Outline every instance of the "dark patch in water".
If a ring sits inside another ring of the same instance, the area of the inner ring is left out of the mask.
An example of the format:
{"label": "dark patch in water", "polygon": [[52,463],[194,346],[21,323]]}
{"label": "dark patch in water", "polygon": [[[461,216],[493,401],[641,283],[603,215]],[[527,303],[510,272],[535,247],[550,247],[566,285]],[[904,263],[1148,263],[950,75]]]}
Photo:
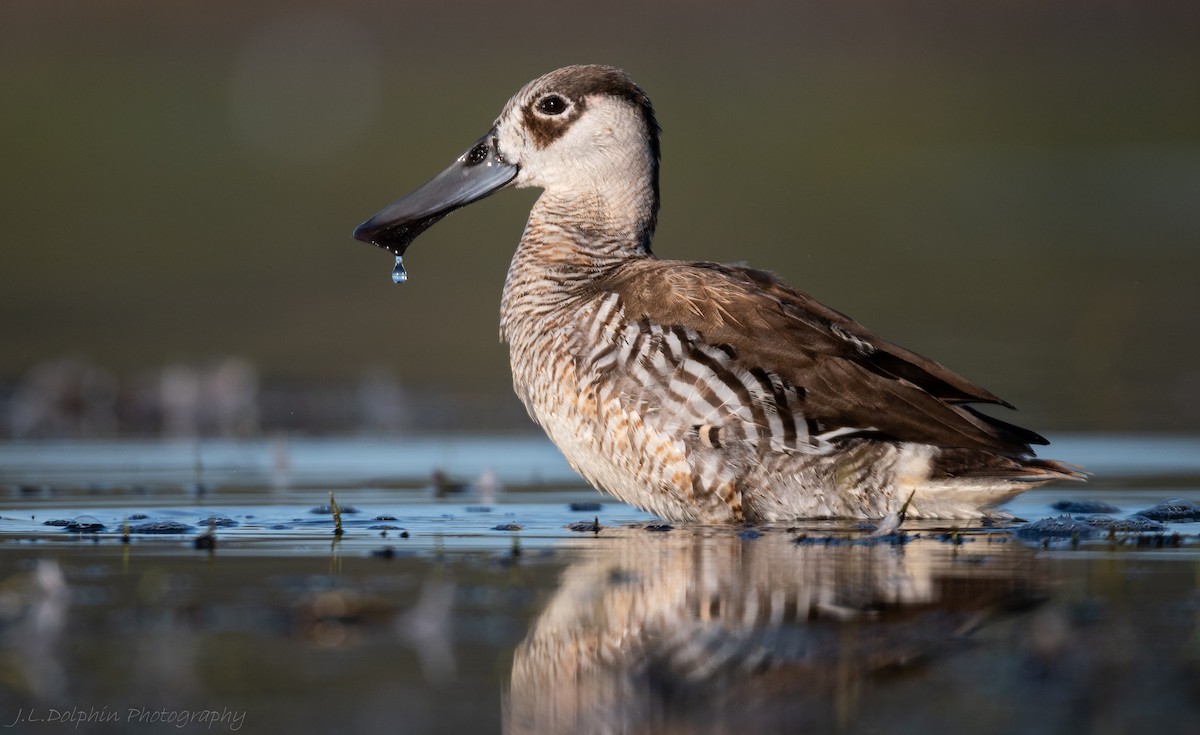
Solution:
{"label": "dark patch in water", "polygon": [[602,510],[602,506],[601,503],[595,502],[573,502],[569,504],[569,509],[573,512],[598,512]]}
{"label": "dark patch in water", "polygon": [[196,550],[202,550],[213,551],[216,547],[216,537],[210,533],[205,533],[196,537],[193,542],[193,545]]}
{"label": "dark patch in water", "polygon": [[378,525],[367,526],[367,530],[379,530],[383,531],[398,530],[404,530],[400,527],[386,524],[380,524]]}
{"label": "dark patch in water", "polygon": [[43,521],[43,525],[48,526],[61,527],[69,526],[72,522],[68,519],[52,519],[52,520]]}
{"label": "dark patch in water", "polygon": [[645,531],[654,532],[668,532],[673,530],[673,526],[669,524],[648,524],[643,527]]}
{"label": "dark patch in water", "polygon": [[930,538],[944,543],[948,543],[956,545],[960,545],[966,543],[973,543],[975,539],[965,537],[956,531],[951,531],[934,535]]}
{"label": "dark patch in water", "polygon": [[802,546],[841,546],[852,544],[851,539],[843,537],[827,536],[809,536],[806,534],[802,534],[793,539],[793,543]]}
{"label": "dark patch in water", "polygon": [[760,538],[762,534],[758,531],[753,529],[748,529],[741,531],[738,535],[739,538],[747,540],[752,540]]}
{"label": "dark patch in water", "polygon": [[518,531],[523,530],[523,526],[516,523],[508,523],[495,526],[490,530],[503,531]]}
{"label": "dark patch in water", "polygon": [[146,520],[150,517],[144,513],[134,513],[129,516],[128,520],[134,521],[139,520]]}
{"label": "dark patch in water", "polygon": [[1181,536],[1177,533],[1169,535],[1161,534],[1145,534],[1137,536],[1137,546],[1140,548],[1162,548],[1167,547],[1176,548],[1180,546]]}
{"label": "dark patch in water", "polygon": [[[792,543],[802,546],[876,546],[880,545],[901,546],[909,542],[914,538],[903,532],[881,535],[857,538],[827,535],[823,536],[810,536],[806,533],[802,533],[793,539]],[[738,536],[749,538],[743,534],[750,533],[760,534],[756,531],[744,531]]]}
{"label": "dark patch in water", "polygon": [[465,512],[472,513],[489,513],[493,510],[491,507],[483,506],[468,506],[465,508]]}
{"label": "dark patch in water", "polygon": [[378,521],[395,521],[399,520],[396,517],[389,514],[381,514],[376,516],[373,520]]}
{"label": "dark patch in water", "polygon": [[1066,500],[1053,503],[1051,507],[1056,510],[1066,513],[1077,514],[1108,514],[1121,512],[1119,508],[1103,501],[1087,500],[1078,500],[1074,501]]}
{"label": "dark patch in water", "polygon": [[1171,522],[1193,522],[1200,521],[1200,505],[1194,502],[1178,498],[1171,498],[1151,508],[1139,512],[1135,514],[1153,520]]}

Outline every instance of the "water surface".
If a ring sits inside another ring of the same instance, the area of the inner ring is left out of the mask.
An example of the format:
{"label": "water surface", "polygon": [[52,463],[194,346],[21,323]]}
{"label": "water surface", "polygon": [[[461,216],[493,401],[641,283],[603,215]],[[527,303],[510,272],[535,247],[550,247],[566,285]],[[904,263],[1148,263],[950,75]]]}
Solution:
{"label": "water surface", "polygon": [[[232,442],[57,442],[0,444],[0,725],[24,732],[333,732],[941,732],[1172,732],[1200,717],[1200,524],[1172,523],[1161,533],[1020,542],[1006,528],[906,523],[904,538],[873,542],[858,523],[820,522],[759,528],[666,527],[654,518],[588,490],[543,439],[429,438]],[[1066,499],[1105,500],[1121,519],[1171,496],[1200,501],[1200,442],[1190,437],[1077,437],[1056,440],[1053,455],[1095,471],[1093,482],[1030,491],[1006,508],[1026,520],[1058,515],[1050,503]],[[142,524],[186,524],[175,534],[128,533]],[[327,508],[331,491],[341,511],[342,535]],[[94,530],[80,534],[48,521]],[[195,547],[209,533],[213,549]]]}

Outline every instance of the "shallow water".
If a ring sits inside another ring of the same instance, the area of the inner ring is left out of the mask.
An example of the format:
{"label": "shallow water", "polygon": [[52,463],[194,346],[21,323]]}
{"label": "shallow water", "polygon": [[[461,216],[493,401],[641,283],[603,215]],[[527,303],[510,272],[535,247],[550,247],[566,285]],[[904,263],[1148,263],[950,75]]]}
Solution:
{"label": "shallow water", "polygon": [[[1179,731],[1200,718],[1200,523],[1174,523],[1162,533],[1020,542],[1006,529],[906,523],[907,538],[871,543],[857,523],[816,522],[769,528],[662,528],[652,517],[586,489],[543,438],[442,437],[244,442],[48,442],[0,444],[0,725],[31,732],[373,732],[956,732]],[[1200,440],[1187,437],[1078,437],[1060,438],[1047,455],[1081,464],[1096,474],[1091,483],[1039,489],[1021,497],[1006,510],[1029,520],[1058,515],[1049,505],[1063,499],[1108,501],[1121,519],[1171,496],[1200,501]],[[143,523],[186,523],[177,534],[128,533]],[[100,532],[74,533],[46,521],[102,524]],[[327,508],[331,491],[341,511],[342,535]],[[208,532],[216,547],[197,550],[196,539]]]}

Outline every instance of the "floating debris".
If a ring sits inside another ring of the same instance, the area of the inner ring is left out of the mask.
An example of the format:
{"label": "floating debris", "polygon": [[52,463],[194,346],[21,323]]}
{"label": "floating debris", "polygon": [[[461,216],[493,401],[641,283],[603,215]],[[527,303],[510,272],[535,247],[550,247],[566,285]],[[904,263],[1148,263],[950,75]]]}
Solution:
{"label": "floating debris", "polygon": [[397,517],[393,516],[389,514],[381,514],[376,516],[373,520],[378,521],[398,521]]}
{"label": "floating debris", "polygon": [[226,516],[215,515],[199,520],[200,524],[211,527],[228,528],[237,527],[240,523]]}
{"label": "floating debris", "polygon": [[194,527],[188,524],[175,521],[153,521],[132,526],[126,528],[126,534],[141,534],[154,535],[181,534],[191,532]]}
{"label": "floating debris", "polygon": [[587,532],[598,533],[603,528],[598,521],[598,516],[592,522],[582,521],[573,522],[563,527],[573,532]]}
{"label": "floating debris", "polygon": [[1086,522],[1097,527],[1117,532],[1149,533],[1165,531],[1165,524],[1140,516],[1135,515],[1125,519],[1116,519],[1106,516],[1096,516],[1088,518]]}
{"label": "floating debris", "polygon": [[515,523],[507,523],[495,526],[490,530],[501,531],[520,531],[524,528],[522,525]]}
{"label": "floating debris", "polygon": [[1083,520],[1073,518],[1067,514],[1053,518],[1045,518],[1016,528],[1012,532],[1015,537],[1030,541],[1037,541],[1059,539],[1079,539],[1094,538],[1102,535],[1104,529]]}
{"label": "floating debris", "polygon": [[654,532],[668,532],[673,530],[673,526],[669,524],[648,524],[643,527],[645,531]]}
{"label": "floating debris", "polygon": [[1070,514],[1104,514],[1119,513],[1120,509],[1110,504],[1101,501],[1087,500],[1064,500],[1053,503],[1051,507],[1056,510]]}
{"label": "floating debris", "polygon": [[64,527],[69,525],[73,522],[68,519],[53,519],[45,521],[41,524],[47,526]]}
{"label": "floating debris", "polygon": [[1151,508],[1139,512],[1135,514],[1152,520],[1170,522],[1193,522],[1200,521],[1200,507],[1197,503],[1179,498],[1170,498]]}
{"label": "floating debris", "polygon": [[74,533],[89,534],[102,532],[107,529],[98,519],[92,516],[79,516],[65,525],[65,530],[70,533]]}

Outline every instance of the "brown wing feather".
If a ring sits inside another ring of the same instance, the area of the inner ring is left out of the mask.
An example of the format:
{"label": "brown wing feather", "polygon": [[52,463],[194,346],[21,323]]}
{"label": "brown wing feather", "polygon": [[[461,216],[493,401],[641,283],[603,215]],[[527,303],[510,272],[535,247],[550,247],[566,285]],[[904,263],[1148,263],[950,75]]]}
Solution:
{"label": "brown wing feather", "polygon": [[738,266],[645,259],[626,264],[593,283],[596,289],[619,293],[629,318],[645,318],[665,326],[681,326],[699,333],[709,342],[731,346],[747,369],[757,367],[772,372],[807,392],[802,410],[806,418],[818,420],[825,431],[843,427],[871,429],[898,440],[984,450],[1019,456],[1030,453],[1029,443],[1047,443],[1037,434],[992,418],[962,404],[971,402],[1009,404],[945,367],[880,338],[844,314],[824,306],[767,273]]}

